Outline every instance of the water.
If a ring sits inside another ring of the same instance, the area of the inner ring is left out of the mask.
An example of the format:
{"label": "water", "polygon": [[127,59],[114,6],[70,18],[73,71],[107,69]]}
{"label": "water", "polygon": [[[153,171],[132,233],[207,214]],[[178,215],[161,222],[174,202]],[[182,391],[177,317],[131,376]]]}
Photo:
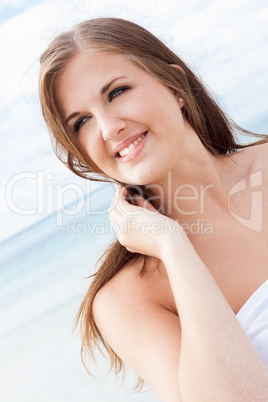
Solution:
{"label": "water", "polygon": [[[114,238],[108,223],[107,207],[110,203],[111,193],[101,190],[95,197],[95,210],[105,211],[97,215],[86,213],[84,209],[74,216],[65,217],[62,227],[56,227],[56,215],[47,218],[0,244],[1,267],[0,272],[0,371],[1,375],[0,392],[2,402],[65,402],[136,401],[146,401],[151,402],[159,400],[150,392],[135,394],[132,390],[135,384],[135,377],[131,372],[122,388],[113,375],[106,377],[108,365],[104,358],[98,357],[98,380],[90,378],[83,367],[80,358],[80,341],[79,334],[73,330],[76,313],[90,283],[90,279],[84,279],[95,271],[95,265],[97,260]],[[90,231],[85,232],[86,225],[100,229],[90,236]],[[67,229],[68,223],[71,228]]]}

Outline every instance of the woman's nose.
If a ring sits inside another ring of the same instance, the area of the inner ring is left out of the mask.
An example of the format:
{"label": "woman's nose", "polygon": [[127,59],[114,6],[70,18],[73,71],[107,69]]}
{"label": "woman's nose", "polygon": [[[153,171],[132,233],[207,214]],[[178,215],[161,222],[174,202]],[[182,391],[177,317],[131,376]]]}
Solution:
{"label": "woman's nose", "polygon": [[105,114],[105,115],[101,120],[100,124],[99,124],[102,136],[105,141],[110,140],[118,139],[118,137],[124,129],[126,126],[126,124],[124,120],[112,114]]}

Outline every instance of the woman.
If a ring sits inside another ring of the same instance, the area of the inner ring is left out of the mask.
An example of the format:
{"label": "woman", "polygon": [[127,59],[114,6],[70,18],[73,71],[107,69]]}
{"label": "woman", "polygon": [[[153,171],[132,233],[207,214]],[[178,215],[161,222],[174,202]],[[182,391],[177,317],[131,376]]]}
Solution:
{"label": "woman", "polygon": [[[180,58],[146,30],[128,21],[112,18],[85,21],[53,40],[41,57],[40,96],[43,114],[54,141],[58,157],[73,171],[80,176],[91,179],[116,182],[121,185],[110,208],[110,218],[119,239],[106,254],[79,311],[83,339],[82,350],[84,356],[94,357],[94,348],[104,346],[117,373],[123,368],[123,362],[133,368],[143,380],[149,383],[162,401],[249,401],[268,400],[267,357],[268,306],[267,251],[268,198],[267,145],[265,137],[250,146],[240,145],[235,141],[235,132],[247,133],[225,116],[201,82]],[[253,213],[250,219],[251,198]]]}

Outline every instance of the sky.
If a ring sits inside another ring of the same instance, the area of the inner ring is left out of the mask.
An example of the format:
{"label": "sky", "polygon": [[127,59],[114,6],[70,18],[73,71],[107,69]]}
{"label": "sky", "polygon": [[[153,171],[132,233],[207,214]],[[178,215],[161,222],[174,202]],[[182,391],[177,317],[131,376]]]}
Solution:
{"label": "sky", "polygon": [[129,19],[145,27],[161,39],[191,66],[196,73],[200,75],[219,99],[219,103],[234,120],[250,129],[257,131],[260,126],[268,125],[268,81],[267,77],[268,65],[268,4],[266,0],[216,0],[123,0],[76,0],[72,1],[52,0],[1,0],[0,7],[0,134],[1,139],[0,156],[0,242],[61,208],[67,208],[70,202],[80,199],[95,189],[94,185],[77,177],[61,164],[54,155],[46,128],[42,118],[38,97],[39,57],[54,35],[72,27],[76,23],[89,18],[114,16]]}

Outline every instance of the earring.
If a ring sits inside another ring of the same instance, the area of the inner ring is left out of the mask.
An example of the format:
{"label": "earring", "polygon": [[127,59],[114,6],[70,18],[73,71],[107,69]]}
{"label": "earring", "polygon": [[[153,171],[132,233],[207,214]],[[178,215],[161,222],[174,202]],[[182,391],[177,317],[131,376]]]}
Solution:
{"label": "earring", "polygon": [[180,96],[179,101],[180,102],[181,102],[182,104],[183,100]]}

